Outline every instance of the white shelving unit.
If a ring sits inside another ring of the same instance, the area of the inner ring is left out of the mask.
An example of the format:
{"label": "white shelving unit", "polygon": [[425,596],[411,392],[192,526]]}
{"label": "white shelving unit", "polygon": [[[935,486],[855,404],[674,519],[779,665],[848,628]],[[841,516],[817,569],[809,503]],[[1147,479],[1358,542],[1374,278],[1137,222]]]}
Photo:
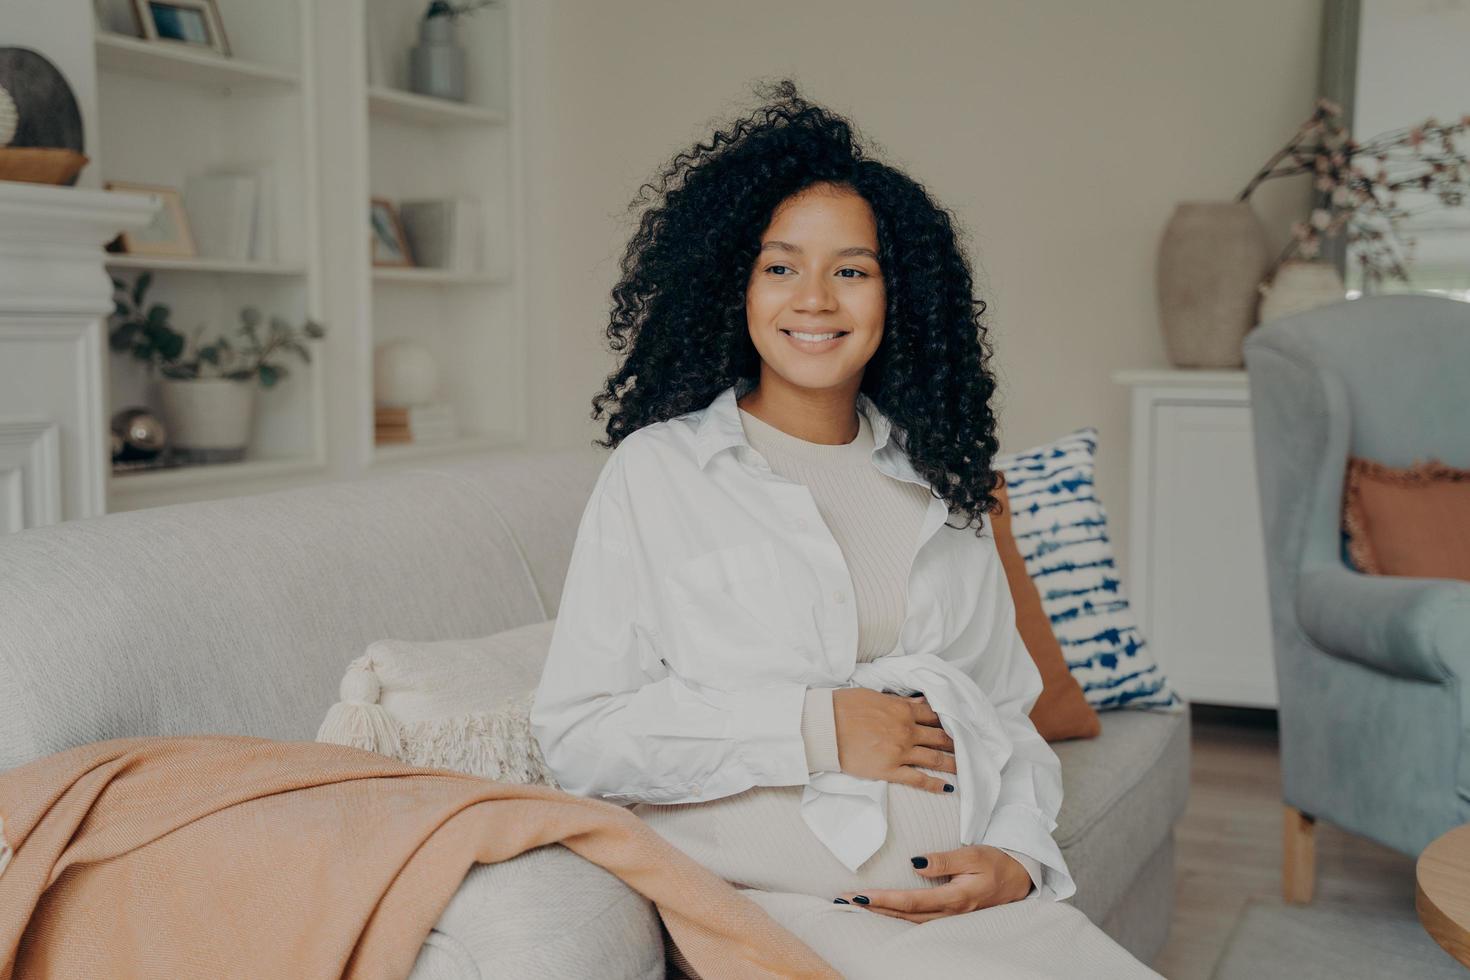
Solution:
{"label": "white shelving unit", "polygon": [[408,268],[378,267],[373,269],[373,277],[375,281],[385,283],[398,283],[412,285],[508,285],[509,281],[487,273],[463,273],[449,270],[426,268]]}
{"label": "white shelving unit", "polygon": [[407,444],[398,445],[392,444],[376,446],[377,462],[404,461],[460,453],[512,447],[519,444],[517,434],[507,433],[490,433],[460,438],[441,443]]}
{"label": "white shelving unit", "polygon": [[418,125],[453,125],[504,124],[508,119],[503,111],[487,107],[453,102],[394,89],[379,85],[370,85],[369,90],[369,110],[376,115]]}
{"label": "white shelving unit", "polygon": [[[230,58],[177,42],[145,40],[98,27],[95,38],[100,139],[90,152],[102,180],[182,188],[190,176],[270,169],[266,201],[275,244],[251,259],[109,255],[109,273],[129,283],[146,270],[154,280],[147,299],[171,306],[173,328],[206,341],[234,329],[246,304],[298,324],[308,316],[326,325],[326,338],[310,342],[311,363],[287,357],[288,378],[259,392],[252,442],[242,462],[113,473],[108,485],[107,510],[116,511],[359,476],[378,468],[524,445],[526,396],[519,115],[517,108],[520,47],[515,40],[517,0],[507,0],[460,19],[457,32],[467,55],[469,90],[463,104],[407,92],[405,65],[428,0],[217,0],[232,51]],[[480,203],[484,261],[470,271],[372,266],[368,212],[371,198],[403,200],[469,196]],[[411,337],[429,346],[440,366],[439,399],[454,404],[461,437],[445,443],[374,445],[373,351],[377,343]],[[139,404],[162,414],[153,377],[132,358],[110,351],[105,415]],[[369,39],[385,68],[370,73]],[[121,11],[125,0],[105,0]]]}
{"label": "white shelving unit", "polygon": [[291,263],[194,257],[190,258],[176,258],[114,254],[107,259],[108,268],[127,270],[151,270],[157,272],[186,272],[276,276],[306,276],[310,271],[305,263]]}
{"label": "white shelving unit", "polygon": [[232,57],[228,58],[179,44],[147,40],[99,31],[96,39],[97,65],[100,71],[123,74],[186,86],[237,91],[264,90],[290,91],[300,86],[300,74],[298,70]]}
{"label": "white shelving unit", "polygon": [[382,58],[383,77],[371,79],[365,91],[367,180],[370,197],[395,201],[452,196],[476,199],[485,233],[482,259],[474,271],[386,267],[372,267],[363,302],[372,323],[374,344],[407,336],[427,344],[441,366],[441,398],[454,406],[462,437],[447,445],[374,445],[370,459],[380,465],[519,444],[524,439],[525,347],[516,268],[519,185],[516,115],[512,110],[514,62],[519,46],[512,43],[513,4],[486,8],[460,20],[458,30],[467,55],[468,96],[463,104],[406,92],[407,52],[415,41],[425,4],[412,0],[366,0],[373,42],[398,56]]}

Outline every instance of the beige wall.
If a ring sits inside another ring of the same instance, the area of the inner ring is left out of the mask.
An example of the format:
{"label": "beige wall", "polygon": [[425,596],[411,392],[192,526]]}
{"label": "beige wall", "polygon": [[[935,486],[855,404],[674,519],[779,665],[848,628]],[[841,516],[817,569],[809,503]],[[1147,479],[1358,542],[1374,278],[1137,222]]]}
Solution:
{"label": "beige wall", "polygon": [[[544,78],[532,78],[528,140],[532,345],[537,390],[530,423],[537,442],[584,446],[601,431],[589,418],[590,398],[614,363],[602,337],[623,246],[634,225],[622,212],[638,187],[667,158],[754,103],[753,78],[791,74],[807,98],[846,114],[880,146],[879,155],[924,183],[969,233],[981,296],[989,302],[1001,388],[1002,448],[1019,450],[1088,423],[1100,430],[1099,488],[1120,550],[1126,552],[1129,436],[1126,392],[1109,380],[1117,369],[1166,366],[1154,295],[1155,250],[1170,211],[1180,200],[1231,198],[1310,112],[1315,88],[1320,0],[990,0],[894,3],[875,0],[750,0],[718,3],[653,0],[543,0],[529,25],[545,44]],[[1278,246],[1309,200],[1309,187],[1298,178],[1267,184],[1253,197]]]}

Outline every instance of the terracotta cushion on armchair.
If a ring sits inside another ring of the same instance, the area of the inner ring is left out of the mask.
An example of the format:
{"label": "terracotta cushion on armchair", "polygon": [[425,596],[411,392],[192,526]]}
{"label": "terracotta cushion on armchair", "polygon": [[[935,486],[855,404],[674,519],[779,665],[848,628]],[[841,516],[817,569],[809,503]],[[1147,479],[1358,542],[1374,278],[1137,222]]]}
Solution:
{"label": "terracotta cushion on armchair", "polygon": [[1433,459],[1402,469],[1359,458],[1349,458],[1344,498],[1344,528],[1353,565],[1365,574],[1470,580],[1470,470],[1456,469]]}

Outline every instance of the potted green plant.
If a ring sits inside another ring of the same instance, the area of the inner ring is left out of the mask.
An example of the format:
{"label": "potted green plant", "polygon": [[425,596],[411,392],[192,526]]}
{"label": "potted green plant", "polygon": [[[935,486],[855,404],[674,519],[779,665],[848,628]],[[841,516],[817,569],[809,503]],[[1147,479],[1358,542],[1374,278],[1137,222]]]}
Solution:
{"label": "potted green plant", "polygon": [[115,308],[110,335],[110,347],[139,359],[162,375],[159,381],[160,397],[173,448],[197,462],[214,462],[241,459],[249,442],[257,389],[270,388],[289,375],[289,368],[279,360],[290,353],[309,363],[311,359],[307,340],[323,338],[326,328],[309,318],[299,327],[276,315],[267,320],[253,305],[242,308],[234,340],[223,333],[210,343],[200,345],[203,324],[190,339],[171,327],[169,306],[146,299],[153,276],[144,271],[131,286],[119,279],[113,279]]}

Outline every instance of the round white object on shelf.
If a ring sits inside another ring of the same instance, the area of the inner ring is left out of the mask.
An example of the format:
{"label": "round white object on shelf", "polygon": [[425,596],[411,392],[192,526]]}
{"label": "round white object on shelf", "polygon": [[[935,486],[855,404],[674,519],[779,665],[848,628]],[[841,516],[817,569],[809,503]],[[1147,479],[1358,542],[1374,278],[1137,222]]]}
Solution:
{"label": "round white object on shelf", "polygon": [[19,121],[19,113],[15,102],[11,95],[4,87],[0,85],[0,147],[8,146],[18,129]]}
{"label": "round white object on shelf", "polygon": [[414,340],[399,339],[378,344],[374,352],[374,398],[378,405],[394,407],[406,407],[428,403],[434,399],[438,378],[438,366],[433,356],[426,346]]}

